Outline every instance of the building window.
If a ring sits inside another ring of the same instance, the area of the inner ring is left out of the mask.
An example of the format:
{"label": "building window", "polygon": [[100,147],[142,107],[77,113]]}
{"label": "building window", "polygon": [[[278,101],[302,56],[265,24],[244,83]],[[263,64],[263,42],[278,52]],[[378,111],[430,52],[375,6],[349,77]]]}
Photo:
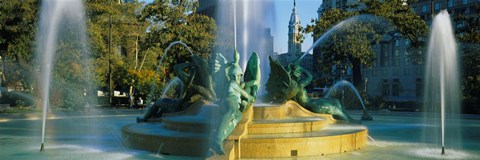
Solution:
{"label": "building window", "polygon": [[399,96],[400,92],[400,84],[399,79],[395,79],[393,80],[392,89],[392,95],[395,96]]}
{"label": "building window", "polygon": [[423,13],[427,12],[427,5],[422,5],[422,12],[425,12]]}
{"label": "building window", "polygon": [[388,46],[384,44],[381,44],[381,53],[382,51],[380,64],[382,67],[386,67],[390,65],[389,64],[390,59],[388,50],[386,49]]}
{"label": "building window", "polygon": [[398,48],[399,44],[399,40],[397,38],[395,41],[395,46],[397,46]]}
{"label": "building window", "polygon": [[393,63],[394,66],[399,66],[400,64],[400,56],[399,51],[400,50],[396,49],[394,51],[394,58],[393,56],[394,62],[393,61],[394,65]]}
{"label": "building window", "polygon": [[410,43],[409,39],[405,39],[404,44],[406,46],[408,46]]}
{"label": "building window", "polygon": [[441,3],[437,2],[435,4],[435,11],[439,11],[440,9],[440,4]]}
{"label": "building window", "polygon": [[423,93],[423,83],[422,79],[418,78],[416,80],[416,96],[418,97],[422,97]]}
{"label": "building window", "polygon": [[423,51],[418,51],[417,54],[418,54],[417,57],[416,64],[420,65],[423,64],[424,58],[423,59],[424,54],[423,56]]}
{"label": "building window", "polygon": [[423,72],[421,68],[420,67],[416,67],[415,70],[416,77],[417,76],[423,76]]}
{"label": "building window", "polygon": [[448,7],[450,8],[454,7],[454,0],[448,0]]}
{"label": "building window", "polygon": [[382,88],[382,92],[384,96],[390,96],[390,86],[388,82],[388,80],[384,79],[383,82]]}
{"label": "building window", "polygon": [[465,5],[467,5],[469,2],[469,0],[462,0],[462,4]]}

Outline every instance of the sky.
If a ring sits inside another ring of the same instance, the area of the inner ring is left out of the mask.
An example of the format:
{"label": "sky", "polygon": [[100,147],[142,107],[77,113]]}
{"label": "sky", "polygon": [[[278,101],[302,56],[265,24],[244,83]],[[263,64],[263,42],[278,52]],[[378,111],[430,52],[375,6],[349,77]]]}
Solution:
{"label": "sky", "polygon": [[[293,7],[293,0],[275,0],[276,22],[276,27],[273,28],[274,46],[274,51],[280,53],[286,53],[288,50],[288,25],[292,11]],[[301,24],[305,28],[307,24],[311,24],[311,19],[314,18],[316,19],[318,16],[317,11],[321,4],[323,0],[297,0],[296,4],[297,6],[297,14],[299,15]],[[313,43],[313,39],[309,33],[308,35],[304,35],[305,37],[304,42],[302,45],[302,51],[306,51]]]}
{"label": "sky", "polygon": [[[292,11],[293,7],[293,0],[274,0],[274,5],[272,9],[276,12],[275,17],[276,23],[268,25],[272,30],[272,35],[274,39],[274,52],[281,53],[286,53],[288,50],[288,25]],[[307,24],[311,24],[311,18],[318,18],[317,11],[321,4],[323,0],[297,0],[297,14],[299,15],[301,24],[305,28]],[[313,39],[310,34],[305,35],[304,43],[302,45],[302,51],[306,51],[313,43]],[[154,0],[138,0],[140,1],[144,1],[148,3],[152,2]],[[254,0],[259,1],[261,0]]]}

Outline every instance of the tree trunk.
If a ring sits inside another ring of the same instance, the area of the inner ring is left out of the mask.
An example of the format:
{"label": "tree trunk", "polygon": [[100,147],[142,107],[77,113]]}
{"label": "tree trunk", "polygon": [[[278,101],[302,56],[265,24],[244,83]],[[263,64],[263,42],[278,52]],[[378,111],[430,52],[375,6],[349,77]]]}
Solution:
{"label": "tree trunk", "polygon": [[2,89],[0,89],[0,97],[4,96],[6,92],[7,93],[8,92],[8,88],[5,81],[6,81],[5,74],[4,76],[5,72],[5,61],[6,63],[5,58],[6,58],[4,53],[3,53],[0,58],[1,58],[1,64],[2,62],[0,70],[1,73],[0,76],[0,87],[2,87]]}
{"label": "tree trunk", "polygon": [[352,64],[352,70],[353,78],[353,82],[354,86],[358,88],[358,87],[362,86],[362,82],[363,82],[362,78],[361,67],[361,63],[359,59],[357,58],[351,58],[350,60]]}

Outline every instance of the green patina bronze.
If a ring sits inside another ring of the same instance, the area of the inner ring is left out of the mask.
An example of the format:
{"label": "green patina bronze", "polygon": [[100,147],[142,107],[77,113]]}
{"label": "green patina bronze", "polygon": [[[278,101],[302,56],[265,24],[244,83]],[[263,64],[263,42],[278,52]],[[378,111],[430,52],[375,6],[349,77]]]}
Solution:
{"label": "green patina bronze", "polygon": [[208,62],[199,56],[193,55],[191,62],[174,65],[174,70],[177,74],[183,85],[185,90],[179,92],[175,98],[162,98],[156,101],[153,105],[149,107],[147,111],[143,117],[138,117],[136,122],[144,122],[153,117],[159,118],[165,113],[179,112],[195,105],[203,105],[209,103],[219,104],[220,112],[219,122],[213,135],[211,146],[217,154],[224,154],[223,144],[224,140],[228,137],[242,118],[242,112],[252,106],[256,98],[257,92],[260,86],[260,74],[259,59],[258,55],[254,52],[248,61],[245,74],[239,65],[239,54],[235,49],[234,54],[234,60],[228,63],[225,58],[219,53],[213,55]]}
{"label": "green patina bronze", "polygon": [[308,95],[305,87],[311,83],[313,76],[299,64],[298,60],[294,62],[289,64],[286,69],[277,61],[270,57],[269,57],[271,69],[266,85],[267,95],[267,100],[276,103],[283,103],[289,100],[294,100],[305,108],[313,112],[317,113],[321,113],[332,114],[336,118],[342,120],[346,120],[348,121],[352,119],[346,114],[341,105],[337,99],[329,98],[311,99]]}
{"label": "green patina bronze", "polygon": [[228,64],[228,67],[226,68],[227,74],[228,84],[226,89],[227,91],[226,97],[222,101],[220,106],[223,112],[221,117],[220,122],[214,135],[214,138],[212,143],[212,147],[217,154],[224,155],[223,142],[231,133],[242,118],[242,112],[246,110],[247,108],[252,106],[259,87],[260,80],[259,59],[257,54],[253,53],[249,60],[247,64],[245,75],[246,76],[242,77],[242,70],[238,63],[239,55],[235,49],[234,61]]}
{"label": "green patina bronze", "polygon": [[183,85],[186,89],[182,91],[174,98],[163,98],[156,100],[154,104],[148,107],[146,112],[143,117],[137,117],[137,122],[145,122],[149,119],[153,117],[161,117],[165,113],[169,113],[176,112],[184,110],[189,107],[193,104],[198,104],[199,100],[203,103],[216,101],[216,95],[213,88],[213,83],[209,65],[204,59],[196,55],[192,55],[192,62],[189,62],[175,65],[174,70],[177,74]]}

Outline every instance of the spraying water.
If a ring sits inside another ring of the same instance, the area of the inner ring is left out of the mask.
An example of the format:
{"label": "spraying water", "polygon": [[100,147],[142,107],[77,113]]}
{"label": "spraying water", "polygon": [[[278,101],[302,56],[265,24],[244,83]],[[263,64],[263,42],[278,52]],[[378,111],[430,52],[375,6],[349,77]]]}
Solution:
{"label": "spraying water", "polygon": [[[268,56],[273,55],[273,37],[266,36],[268,32],[276,28],[273,26],[267,26],[271,24],[275,24],[274,20],[275,16],[274,11],[274,1],[262,1],[240,0],[219,0],[216,9],[215,18],[217,26],[216,45],[212,53],[221,53],[229,61],[233,61],[233,50],[237,49],[241,55],[239,64],[244,70],[248,59],[253,51],[257,52],[260,59],[265,61],[260,62],[260,68],[262,68],[262,81],[261,83],[263,87],[266,82],[269,70]],[[265,92],[262,86],[259,91],[259,95]]]}
{"label": "spraying water", "polygon": [[[172,79],[165,88],[163,92],[161,97],[163,98],[167,97],[168,91],[174,86],[180,87],[175,89],[177,89],[176,93],[179,94],[183,93],[184,89],[184,86],[181,80],[177,77],[176,77]],[[179,95],[177,95],[177,97],[182,97]]]}
{"label": "spraying water", "polygon": [[[75,40],[82,53],[88,53],[85,46],[87,38],[86,35],[84,12],[83,4],[81,0],[62,1],[58,0],[47,0],[42,2],[38,34],[37,37],[38,46],[36,51],[38,56],[42,58],[41,63],[41,85],[43,90],[42,95],[42,108],[43,112],[42,117],[42,130],[41,151],[45,151],[44,150],[46,123],[46,116],[49,103],[50,87],[55,55],[57,51],[57,44],[60,37],[66,35],[60,35],[59,31],[66,28],[74,28],[77,35],[67,38],[79,38],[79,40]],[[88,73],[86,77],[91,77]],[[70,26],[65,26],[67,24]]]}
{"label": "spraying water", "polygon": [[324,97],[326,98],[330,98],[331,97],[333,92],[336,91],[337,91],[343,87],[347,87],[345,88],[352,90],[354,93],[359,102],[360,102],[363,109],[364,110],[366,110],[364,103],[361,96],[360,95],[356,89],[353,85],[353,84],[348,81],[344,80],[343,80],[336,82],[333,87],[330,88],[327,93]]}
{"label": "spraying water", "polygon": [[[459,117],[460,105],[459,99],[460,97],[459,73],[455,38],[453,32],[450,16],[446,10],[444,10],[435,17],[432,23],[432,28],[430,36],[427,59],[426,61],[424,97],[424,106],[428,119],[434,119],[436,125],[439,119],[441,138],[442,155],[446,153],[444,149],[447,142],[452,146],[457,145],[461,142],[461,138]],[[426,137],[438,138],[435,133],[426,133]],[[446,134],[450,138],[446,141]],[[439,114],[441,118],[437,118]]]}
{"label": "spraying water", "polygon": [[180,41],[176,41],[171,43],[170,43],[164,51],[164,53],[158,63],[158,65],[156,69],[155,75],[151,86],[150,92],[147,99],[147,105],[151,104],[155,98],[156,97],[153,97],[155,87],[156,89],[156,85],[155,80],[159,77],[157,77],[162,64],[164,59],[168,54],[169,51],[173,46],[178,44],[184,46],[188,50],[192,57],[194,55],[190,48],[184,43]]}
{"label": "spraying water", "polygon": [[242,40],[243,52],[243,56],[241,56],[241,59],[240,64],[243,70],[245,70],[247,61],[248,50],[247,50],[249,43],[249,5],[249,1],[247,0],[243,0],[242,12],[243,14],[243,23],[242,21],[243,27],[243,33],[242,37],[243,41]]}

